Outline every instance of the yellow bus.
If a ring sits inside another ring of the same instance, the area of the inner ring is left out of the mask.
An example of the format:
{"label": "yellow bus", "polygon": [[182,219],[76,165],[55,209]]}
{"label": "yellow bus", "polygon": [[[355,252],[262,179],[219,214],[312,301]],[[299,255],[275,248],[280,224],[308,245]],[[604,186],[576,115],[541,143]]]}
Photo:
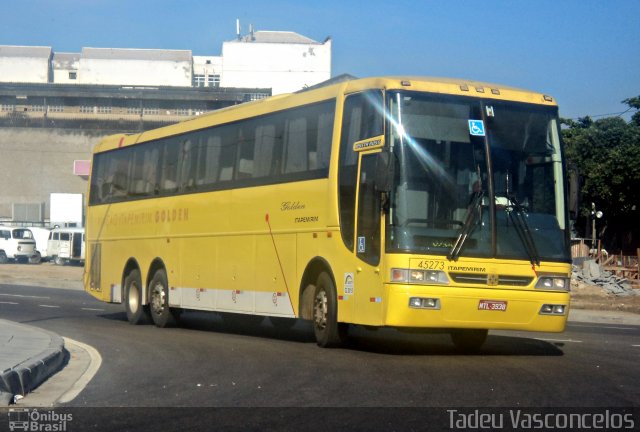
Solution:
{"label": "yellow bus", "polygon": [[452,79],[388,77],[345,80],[227,108],[177,124],[137,134],[109,136],[96,146],[93,157],[86,226],[88,252],[85,274],[86,291],[105,302],[124,303],[129,323],[136,324],[150,319],[159,327],[174,325],[184,309],[271,318],[275,324],[312,320],[318,346],[338,346],[348,335],[348,325],[448,332],[457,347],[475,349],[483,345],[489,329],[563,332],[569,311],[570,254],[565,171],[556,102],[547,95],[491,84]]}

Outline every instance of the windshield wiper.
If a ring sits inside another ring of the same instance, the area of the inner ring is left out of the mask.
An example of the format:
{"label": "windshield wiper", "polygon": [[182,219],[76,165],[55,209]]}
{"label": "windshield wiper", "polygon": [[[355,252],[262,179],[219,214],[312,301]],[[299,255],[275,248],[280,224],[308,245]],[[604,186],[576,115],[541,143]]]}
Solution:
{"label": "windshield wiper", "polygon": [[447,256],[448,260],[457,261],[463,246],[465,242],[475,227],[476,221],[480,212],[479,210],[481,206],[483,195],[483,191],[477,191],[474,195],[466,216],[465,221],[459,232],[455,243]]}
{"label": "windshield wiper", "polygon": [[517,200],[515,196],[512,196],[509,200],[511,204],[506,209],[509,216],[512,221],[517,233],[523,244],[533,266],[534,265],[540,265],[540,258],[533,237],[526,221],[525,212],[521,204]]}

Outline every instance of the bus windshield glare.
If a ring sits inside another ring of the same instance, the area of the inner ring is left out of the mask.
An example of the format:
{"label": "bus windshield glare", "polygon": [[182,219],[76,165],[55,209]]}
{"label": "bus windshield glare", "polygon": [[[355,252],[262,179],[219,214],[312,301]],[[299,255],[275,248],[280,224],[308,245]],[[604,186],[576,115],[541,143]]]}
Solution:
{"label": "bus windshield glare", "polygon": [[391,189],[386,231],[388,252],[415,253],[447,256],[454,260],[459,255],[488,258],[523,259],[539,264],[540,260],[566,262],[570,260],[569,254],[562,159],[557,108],[502,101],[394,91],[387,96],[390,113],[389,140],[395,162],[394,183]]}

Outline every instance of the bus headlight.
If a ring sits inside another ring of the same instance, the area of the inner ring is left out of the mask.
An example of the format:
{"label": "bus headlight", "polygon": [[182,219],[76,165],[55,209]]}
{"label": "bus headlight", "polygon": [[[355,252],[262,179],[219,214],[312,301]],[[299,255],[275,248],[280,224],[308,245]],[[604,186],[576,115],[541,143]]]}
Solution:
{"label": "bus headlight", "polygon": [[565,291],[570,291],[570,282],[568,277],[562,276],[541,276],[536,284],[535,288],[538,289],[548,290]]}
{"label": "bus headlight", "polygon": [[409,308],[428,309],[433,309],[437,310],[440,309],[440,300],[437,298],[431,298],[411,297],[409,301]]}
{"label": "bus headlight", "polygon": [[440,270],[430,270],[408,269],[403,269],[393,268],[391,271],[391,282],[415,283],[430,284],[448,284],[449,280],[445,272]]}
{"label": "bus headlight", "polygon": [[541,308],[539,313],[542,315],[565,315],[566,305],[558,304],[543,304]]}

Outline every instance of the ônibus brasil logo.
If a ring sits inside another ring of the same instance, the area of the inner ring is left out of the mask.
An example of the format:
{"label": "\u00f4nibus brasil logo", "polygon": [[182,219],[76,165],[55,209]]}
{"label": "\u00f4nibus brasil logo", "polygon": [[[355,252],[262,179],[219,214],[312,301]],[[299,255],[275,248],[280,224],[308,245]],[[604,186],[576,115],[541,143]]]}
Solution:
{"label": "\u00f4nibus brasil logo", "polygon": [[41,432],[66,432],[68,424],[73,420],[72,414],[68,413],[57,413],[54,411],[43,411],[41,412],[36,409],[20,408],[9,409],[8,415],[9,419],[9,429],[11,432],[18,431]]}

